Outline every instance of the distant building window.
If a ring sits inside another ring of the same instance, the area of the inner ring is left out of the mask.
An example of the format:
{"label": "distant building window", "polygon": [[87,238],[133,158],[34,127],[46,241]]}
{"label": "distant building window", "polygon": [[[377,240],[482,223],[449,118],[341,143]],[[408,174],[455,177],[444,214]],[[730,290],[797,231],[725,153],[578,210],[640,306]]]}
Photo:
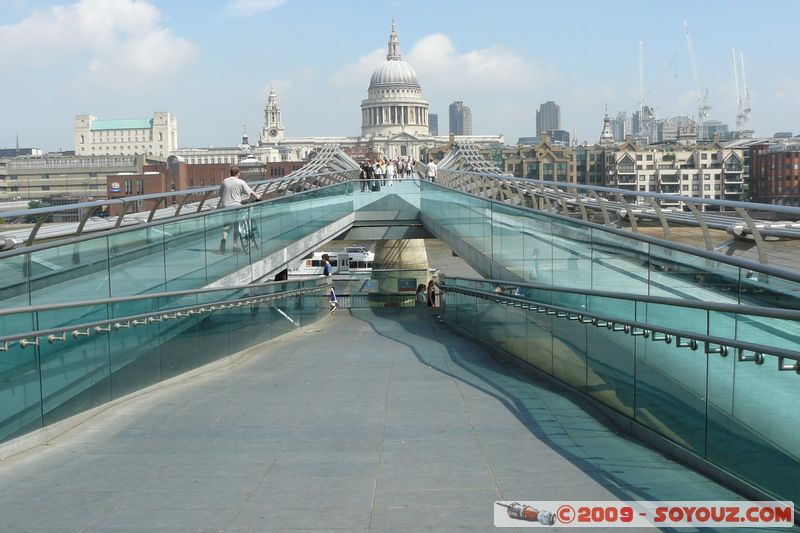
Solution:
{"label": "distant building window", "polygon": [[50,190],[50,186],[42,186],[42,191],[48,191]]}
{"label": "distant building window", "polygon": [[84,144],[85,141],[84,136],[82,133],[80,136],[80,144]]}

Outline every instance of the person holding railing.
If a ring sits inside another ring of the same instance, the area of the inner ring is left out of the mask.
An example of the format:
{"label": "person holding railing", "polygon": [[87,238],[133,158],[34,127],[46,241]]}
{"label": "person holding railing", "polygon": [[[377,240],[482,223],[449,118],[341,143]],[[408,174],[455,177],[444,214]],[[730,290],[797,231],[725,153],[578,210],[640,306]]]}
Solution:
{"label": "person holding railing", "polygon": [[[261,199],[239,175],[240,171],[237,166],[230,167],[230,176],[223,181],[220,187],[218,208],[237,207],[242,207],[244,200],[251,198],[257,202]],[[225,253],[227,237],[230,230],[230,225],[228,224],[223,227],[223,237],[220,242],[219,253]],[[238,224],[234,227],[234,242],[233,251],[238,252],[237,242],[239,235]]]}

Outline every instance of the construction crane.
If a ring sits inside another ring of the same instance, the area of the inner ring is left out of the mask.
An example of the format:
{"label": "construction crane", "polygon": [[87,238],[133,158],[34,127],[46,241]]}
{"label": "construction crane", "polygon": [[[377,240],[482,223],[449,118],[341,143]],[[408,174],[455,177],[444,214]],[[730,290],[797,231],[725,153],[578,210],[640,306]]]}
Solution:
{"label": "construction crane", "polygon": [[687,43],[687,49],[690,59],[695,88],[698,100],[698,130],[703,121],[708,117],[711,107],[708,103],[708,92],[707,88],[701,93],[696,64],[693,51],[692,43],[689,31],[688,23],[685,19],[683,22],[684,31]]}
{"label": "construction crane", "polygon": [[[736,101],[736,120],[737,130],[742,130],[746,125],[751,112],[749,98],[749,91],[746,82],[744,67],[743,53],[740,52],[740,64],[737,65],[736,49],[732,48],[732,54],[734,74]],[[741,67],[742,89],[740,93],[739,72]]]}
{"label": "construction crane", "polygon": [[747,85],[745,73],[743,53],[741,51],[740,56],[741,74],[743,87],[742,104],[742,128],[746,127],[748,121],[749,121],[751,110],[750,103],[749,88]]}
{"label": "construction crane", "polygon": [[742,107],[742,101],[738,77],[738,69],[737,60],[734,47],[732,51],[733,69],[735,86],[736,104],[736,120],[737,130],[741,130],[742,126],[743,118]]}

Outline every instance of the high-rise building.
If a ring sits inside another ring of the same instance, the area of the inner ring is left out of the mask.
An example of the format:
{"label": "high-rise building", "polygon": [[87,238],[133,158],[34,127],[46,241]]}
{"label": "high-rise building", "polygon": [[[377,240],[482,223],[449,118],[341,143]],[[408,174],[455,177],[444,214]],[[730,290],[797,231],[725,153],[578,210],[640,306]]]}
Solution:
{"label": "high-rise building", "polygon": [[461,101],[456,101],[449,105],[449,133],[456,135],[472,135],[472,116],[470,108]]}
{"label": "high-rise building", "polygon": [[611,128],[615,141],[623,141],[625,137],[629,132],[625,129],[628,127],[628,119],[627,114],[623,111],[619,111],[616,118],[610,119]]}
{"label": "high-rise building", "polygon": [[471,109],[468,106],[464,106],[463,111],[463,135],[473,135],[473,125]]}
{"label": "high-rise building", "polygon": [[429,129],[430,135],[434,136],[438,136],[438,114],[429,113],[428,116]]}
{"label": "high-rise building", "polygon": [[560,106],[553,101],[548,101],[539,105],[539,108],[536,113],[536,134],[539,138],[543,132],[552,131],[561,129],[560,114]]}

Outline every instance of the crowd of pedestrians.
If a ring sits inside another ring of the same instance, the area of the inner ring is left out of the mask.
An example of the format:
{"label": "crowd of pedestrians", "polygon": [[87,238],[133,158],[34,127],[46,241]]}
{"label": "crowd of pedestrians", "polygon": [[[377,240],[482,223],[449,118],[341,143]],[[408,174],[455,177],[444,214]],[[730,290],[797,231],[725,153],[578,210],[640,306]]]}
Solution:
{"label": "crowd of pedestrians", "polygon": [[383,186],[392,186],[394,181],[398,179],[409,179],[415,171],[417,160],[404,160],[400,159],[390,160],[378,159],[376,160],[367,160],[362,162],[360,176],[362,192],[369,191],[378,191]]}

